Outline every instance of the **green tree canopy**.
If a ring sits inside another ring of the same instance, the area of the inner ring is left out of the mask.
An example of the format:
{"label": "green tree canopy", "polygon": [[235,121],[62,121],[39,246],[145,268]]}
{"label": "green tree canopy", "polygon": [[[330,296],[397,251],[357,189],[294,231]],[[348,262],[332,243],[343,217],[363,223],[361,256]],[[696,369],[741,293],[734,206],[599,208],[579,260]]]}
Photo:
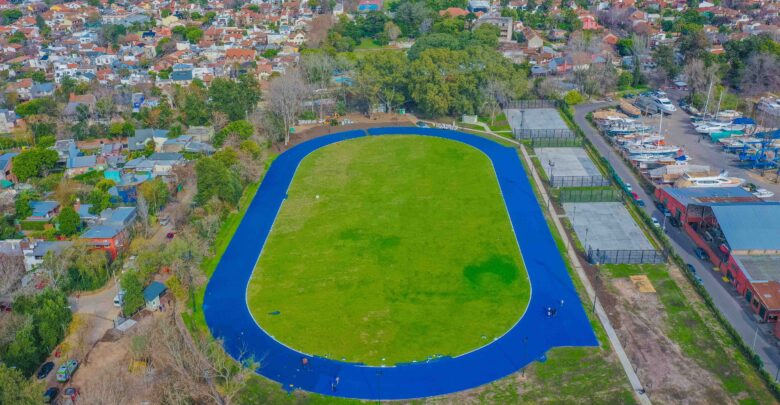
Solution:
{"label": "green tree canopy", "polygon": [[222,201],[232,205],[236,205],[241,195],[243,188],[237,175],[228,167],[219,160],[213,157],[198,159],[196,166],[197,184],[198,190],[194,200],[198,204],[204,204],[215,197]]}
{"label": "green tree canopy", "polygon": [[66,236],[71,236],[77,233],[81,225],[81,220],[79,215],[71,206],[67,206],[62,208],[57,218],[57,222],[59,226],[59,232]]}
{"label": "green tree canopy", "polygon": [[40,148],[34,148],[24,151],[13,158],[14,172],[19,180],[23,182],[34,177],[44,177],[48,172],[54,168],[59,158],[57,152],[53,150]]}
{"label": "green tree canopy", "polygon": [[210,105],[214,110],[224,113],[233,121],[245,119],[248,111],[253,110],[260,99],[261,94],[258,81],[252,76],[246,75],[240,75],[237,82],[227,78],[214,78],[209,89]]}
{"label": "green tree canopy", "polygon": [[40,394],[33,385],[29,383],[20,370],[11,368],[0,362],[0,404],[11,404],[28,405],[40,403]]}
{"label": "green tree canopy", "polygon": [[129,316],[134,313],[144,305],[143,288],[141,280],[137,271],[128,271],[123,274],[120,281],[120,284],[124,292],[122,311],[125,316]]}
{"label": "green tree canopy", "polygon": [[138,191],[148,203],[149,212],[153,214],[159,212],[165,205],[168,201],[170,194],[167,184],[160,178],[159,177],[145,182],[138,187]]}
{"label": "green tree canopy", "polygon": [[245,140],[249,138],[254,134],[255,128],[251,123],[245,120],[238,120],[230,123],[221,130],[215,135],[213,140],[214,146],[219,147],[231,136],[236,136],[241,140]]}

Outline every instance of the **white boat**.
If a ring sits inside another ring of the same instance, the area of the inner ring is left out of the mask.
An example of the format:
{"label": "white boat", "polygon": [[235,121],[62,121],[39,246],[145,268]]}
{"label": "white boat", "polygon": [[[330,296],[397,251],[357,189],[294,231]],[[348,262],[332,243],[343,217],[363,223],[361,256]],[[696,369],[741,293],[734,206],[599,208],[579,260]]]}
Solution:
{"label": "white boat", "polygon": [[734,187],[742,185],[745,181],[743,178],[729,177],[727,171],[723,171],[717,175],[706,174],[702,173],[686,173],[675,183],[675,187],[682,188],[693,188],[716,187]]}
{"label": "white boat", "polygon": [[757,197],[763,199],[769,198],[773,196],[774,196],[774,192],[768,190],[766,189],[760,188],[755,190],[752,194]]}
{"label": "white boat", "polygon": [[730,124],[726,123],[712,122],[704,122],[700,123],[697,123],[694,127],[697,133],[706,134],[717,133],[726,131]]}
{"label": "white boat", "polygon": [[633,159],[634,156],[638,156],[642,155],[662,157],[673,157],[679,154],[680,150],[680,147],[674,146],[666,146],[644,145],[637,146],[631,146],[626,148],[627,153],[629,154],[629,158]]}

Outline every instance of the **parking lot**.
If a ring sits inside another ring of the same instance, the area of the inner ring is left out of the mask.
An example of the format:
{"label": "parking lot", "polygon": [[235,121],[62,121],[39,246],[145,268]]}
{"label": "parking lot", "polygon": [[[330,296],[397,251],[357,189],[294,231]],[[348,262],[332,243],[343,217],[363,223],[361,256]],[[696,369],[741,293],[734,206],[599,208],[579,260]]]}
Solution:
{"label": "parking lot", "polygon": [[[726,153],[716,144],[710,142],[695,131],[688,114],[678,108],[676,112],[663,118],[662,132],[666,137],[667,143],[682,146],[687,154],[691,158],[691,164],[702,165],[709,165],[712,171],[728,170],[729,176],[743,178],[747,182],[753,183],[760,187],[765,188],[775,193],[771,200],[777,200],[780,196],[780,185],[760,175],[759,171],[753,171],[741,166],[736,155]],[[668,94],[675,104],[679,106],[679,101],[685,94],[678,91],[669,91]],[[658,129],[659,117],[645,118],[647,124]]]}
{"label": "parking lot", "polygon": [[578,238],[586,249],[591,248],[595,250],[651,250],[655,249],[621,202],[597,202],[595,203],[563,203],[564,208],[569,219],[573,226]]}
{"label": "parking lot", "polygon": [[580,147],[559,147],[555,148],[535,148],[534,150],[541,163],[548,177],[557,176],[588,177],[595,176],[600,176],[601,174],[584,149]]}

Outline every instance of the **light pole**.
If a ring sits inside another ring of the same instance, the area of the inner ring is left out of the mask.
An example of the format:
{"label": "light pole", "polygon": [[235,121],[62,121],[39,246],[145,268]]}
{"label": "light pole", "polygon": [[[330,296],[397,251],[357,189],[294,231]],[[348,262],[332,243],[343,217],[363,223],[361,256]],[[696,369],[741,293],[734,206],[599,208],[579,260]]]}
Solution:
{"label": "light pole", "polygon": [[554,186],[553,183],[553,173],[554,163],[550,160],[548,160],[549,182],[549,189],[547,201],[547,210],[549,211],[550,207],[550,203],[552,198],[552,191]]}
{"label": "light pole", "polygon": [[587,244],[589,229],[590,228],[586,226],[585,231],[584,244],[583,248],[586,249],[587,249],[588,243]]}

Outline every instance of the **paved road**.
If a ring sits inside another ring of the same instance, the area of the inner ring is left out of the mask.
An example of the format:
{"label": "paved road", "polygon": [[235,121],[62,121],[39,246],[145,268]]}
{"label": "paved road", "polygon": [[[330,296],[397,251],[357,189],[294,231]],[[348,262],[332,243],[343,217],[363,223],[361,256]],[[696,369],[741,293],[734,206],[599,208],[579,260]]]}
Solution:
{"label": "paved road", "polygon": [[[747,344],[752,346],[755,341],[754,348],[764,362],[766,371],[775,376],[780,366],[780,351],[776,340],[771,333],[771,326],[767,324],[759,324],[743,298],[737,295],[735,289],[728,283],[722,281],[720,273],[709,270],[714,266],[708,261],[702,261],[693,255],[694,244],[682,231],[667,225],[667,234],[676,253],[682,257],[686,262],[694,265],[700,274],[705,288],[711,296],[715,304],[738,332]],[[609,105],[611,103],[596,103],[577,107],[575,111],[575,121],[594,145],[602,156],[606,158],[623,180],[635,185],[641,184],[633,174],[619,155],[611,146],[585,118],[588,113]],[[651,215],[662,220],[663,214],[655,208],[652,198],[640,186],[632,189],[647,203],[644,209]],[[730,172],[736,175],[742,175],[737,171],[729,168]],[[723,157],[719,151],[721,162]]]}

